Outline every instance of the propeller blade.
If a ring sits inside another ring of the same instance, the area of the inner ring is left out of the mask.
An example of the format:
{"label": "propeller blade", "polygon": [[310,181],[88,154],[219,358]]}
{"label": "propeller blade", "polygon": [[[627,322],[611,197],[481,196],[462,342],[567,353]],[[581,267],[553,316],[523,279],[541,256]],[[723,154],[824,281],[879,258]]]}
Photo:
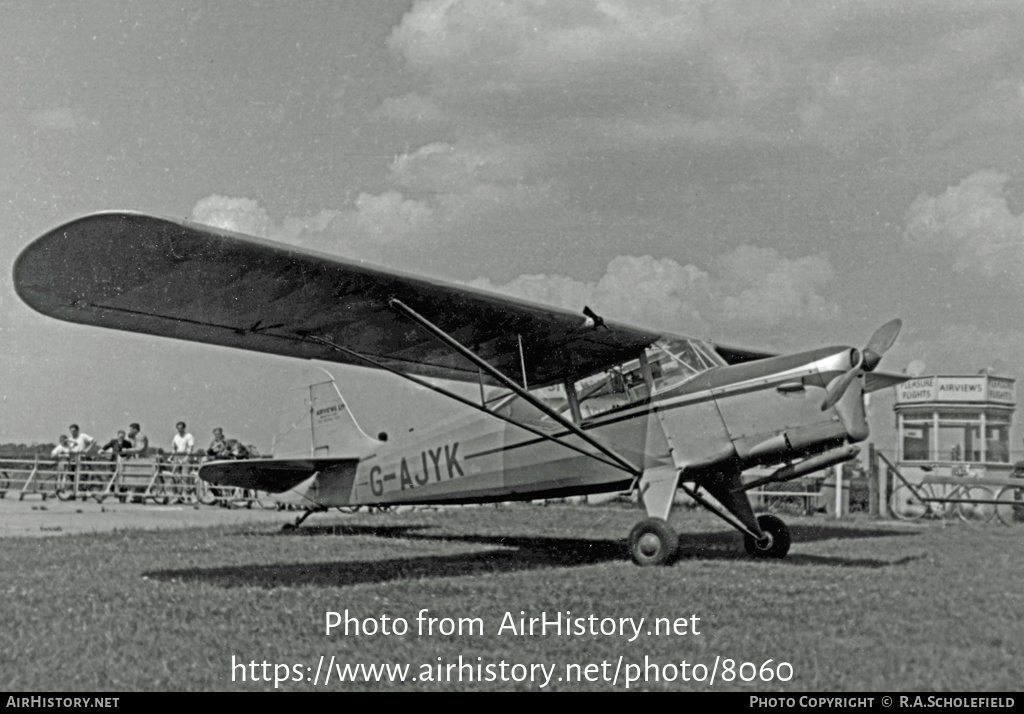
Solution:
{"label": "propeller blade", "polygon": [[821,411],[826,411],[834,406],[839,402],[852,382],[858,375],[860,371],[860,363],[833,380],[828,387],[826,397],[821,406]]}
{"label": "propeller blade", "polygon": [[[902,325],[902,319],[896,318],[877,329],[870,339],[864,351],[873,353],[879,358],[892,346],[900,332]],[[868,368],[870,372],[877,364],[877,360],[874,365]]]}

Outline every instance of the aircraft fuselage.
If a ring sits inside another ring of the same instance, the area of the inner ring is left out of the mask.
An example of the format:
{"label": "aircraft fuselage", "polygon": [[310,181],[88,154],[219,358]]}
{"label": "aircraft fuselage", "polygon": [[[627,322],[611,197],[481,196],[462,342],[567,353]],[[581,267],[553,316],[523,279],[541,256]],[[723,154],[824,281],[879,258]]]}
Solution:
{"label": "aircraft fuselage", "polygon": [[[860,385],[856,382],[835,406],[822,412],[821,405],[828,382],[851,367],[851,349],[837,347],[710,369],[669,390],[581,421],[582,429],[616,451],[640,471],[672,465],[686,481],[688,473],[695,475],[793,462],[868,437]],[[321,507],[394,504],[457,503],[531,499],[627,490],[635,477],[613,465],[496,419],[471,418],[385,443],[296,487],[297,493]],[[535,423],[551,432],[551,436],[598,456],[596,450],[555,424],[538,418]]]}

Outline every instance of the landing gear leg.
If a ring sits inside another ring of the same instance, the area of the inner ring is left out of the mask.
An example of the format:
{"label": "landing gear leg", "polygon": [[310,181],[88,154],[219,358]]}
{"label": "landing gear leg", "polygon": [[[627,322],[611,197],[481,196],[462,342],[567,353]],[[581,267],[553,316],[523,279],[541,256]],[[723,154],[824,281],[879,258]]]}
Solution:
{"label": "landing gear leg", "polygon": [[679,542],[678,536],[666,521],[672,508],[678,477],[675,467],[667,466],[645,471],[639,483],[639,499],[648,516],[634,527],[629,536],[629,549],[631,558],[637,565],[644,566],[662,565],[668,563],[677,551]]}

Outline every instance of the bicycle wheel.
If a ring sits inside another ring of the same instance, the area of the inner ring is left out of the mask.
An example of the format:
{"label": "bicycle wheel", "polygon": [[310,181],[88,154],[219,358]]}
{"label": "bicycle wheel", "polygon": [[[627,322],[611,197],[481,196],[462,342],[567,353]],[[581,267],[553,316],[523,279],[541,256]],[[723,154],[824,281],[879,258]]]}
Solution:
{"label": "bicycle wheel", "polygon": [[928,486],[921,484],[912,489],[907,484],[901,484],[892,491],[889,503],[890,510],[894,517],[900,520],[910,521],[920,519],[926,515],[932,510],[930,504],[921,499],[931,497],[931,491]]}
{"label": "bicycle wheel", "polygon": [[181,476],[175,474],[168,477],[168,493],[171,499],[175,503],[186,503],[185,485]]}
{"label": "bicycle wheel", "polygon": [[162,475],[156,475],[149,489],[148,496],[154,500],[157,505],[166,505],[170,502],[170,498],[165,480]]}
{"label": "bicycle wheel", "polygon": [[995,506],[995,512],[1001,523],[1008,526],[1017,526],[1024,525],[1024,485],[1018,486],[1004,486],[995,499],[1001,502]]}
{"label": "bicycle wheel", "polygon": [[201,480],[196,482],[196,497],[199,503],[205,505],[211,505],[215,504],[217,500],[217,496],[214,492],[214,488],[206,482]]}
{"label": "bicycle wheel", "polygon": [[67,473],[59,473],[55,481],[55,494],[59,500],[65,501],[74,500],[76,496],[75,487],[75,482],[73,474]]}
{"label": "bicycle wheel", "polygon": [[956,491],[956,498],[964,500],[956,505],[957,516],[964,522],[977,523],[985,523],[995,517],[995,505],[991,503],[974,503],[970,501],[993,501],[993,492],[985,486],[965,486]]}

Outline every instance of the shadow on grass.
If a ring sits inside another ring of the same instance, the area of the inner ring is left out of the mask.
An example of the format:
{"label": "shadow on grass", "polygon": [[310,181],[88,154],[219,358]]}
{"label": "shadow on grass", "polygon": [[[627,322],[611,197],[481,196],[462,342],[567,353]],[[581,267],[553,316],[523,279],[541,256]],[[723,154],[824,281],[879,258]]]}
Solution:
{"label": "shadow on grass", "polygon": [[[421,556],[377,561],[349,561],[237,566],[233,567],[152,571],[144,574],[155,580],[200,581],[225,587],[252,586],[271,588],[285,586],[342,586],[424,578],[440,578],[524,571],[545,568],[576,566],[623,560],[626,554],[623,544],[617,541],[542,538],[435,536],[415,535],[411,538],[428,538],[439,541],[478,543],[497,547],[477,552],[448,555]],[[377,535],[388,528],[369,528]]]}
{"label": "shadow on grass", "polygon": [[[625,540],[524,536],[498,536],[421,532],[434,527],[422,525],[385,526],[334,525],[305,528],[293,533],[306,536],[341,535],[471,544],[491,547],[478,552],[375,560],[252,565],[151,571],[144,574],[150,578],[167,581],[197,581],[225,587],[250,587],[343,586],[425,578],[459,577],[629,561]],[[734,533],[684,534],[675,560],[751,560],[744,550],[741,537]],[[803,555],[796,554],[775,563],[795,566],[826,565],[835,567],[880,568],[906,564],[916,558],[906,558],[896,561]],[[906,531],[850,530],[825,526],[801,526],[793,529],[794,540],[798,543],[835,538],[856,538],[909,535]]]}

